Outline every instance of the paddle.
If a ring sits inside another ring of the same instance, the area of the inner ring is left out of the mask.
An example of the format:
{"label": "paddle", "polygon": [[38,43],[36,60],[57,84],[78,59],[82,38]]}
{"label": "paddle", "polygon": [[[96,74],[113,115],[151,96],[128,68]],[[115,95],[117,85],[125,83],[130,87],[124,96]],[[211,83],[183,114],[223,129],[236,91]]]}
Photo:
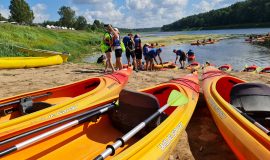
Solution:
{"label": "paddle", "polygon": [[[20,98],[19,100],[12,101],[7,103],[0,104],[0,108],[6,107],[7,106],[16,104],[21,102]],[[52,93],[50,92],[46,92],[48,93],[43,94],[30,97],[25,97],[23,98],[28,98],[35,99],[43,97],[52,95]]]}
{"label": "paddle", "polygon": [[134,128],[122,137],[117,140],[113,145],[109,145],[105,148],[107,148],[105,151],[95,158],[95,160],[102,160],[111,155],[111,156],[115,154],[115,150],[119,148],[124,146],[126,141],[127,141],[142,129],[152,120],[158,116],[170,106],[181,106],[187,103],[188,103],[188,99],[182,94],[178,91],[174,90],[170,93],[167,103],[167,104],[162,107],[156,112],[149,117]]}
{"label": "paddle", "polygon": [[252,123],[268,135],[270,135],[270,131],[255,120],[247,114],[243,112],[237,108],[233,106],[236,111],[238,112]]}
{"label": "paddle", "polygon": [[34,129],[13,137],[0,141],[0,145],[4,145],[5,144],[22,138],[33,134],[44,130],[55,126],[75,119],[80,117],[88,115],[88,114],[97,113],[102,109],[104,108],[108,108],[110,106],[114,104],[106,104],[108,105],[104,105],[100,107],[90,110],[80,114],[75,115],[71,117],[67,117],[66,119],[60,120],[56,122],[43,126],[39,128]]}
{"label": "paddle", "polygon": [[84,113],[73,116],[59,121],[42,127],[33,130],[14,137],[1,141],[1,145],[10,142],[24,137],[35,133],[57,125],[72,120],[74,120],[56,128],[39,135],[27,140],[17,144],[7,149],[0,151],[0,157],[4,157],[3,156],[18,150],[20,150],[30,145],[38,142],[48,137],[56,134],[64,130],[72,127],[76,125],[81,124],[87,121],[88,121],[95,116],[101,115],[102,114],[115,107],[115,103],[111,103],[113,104],[108,104],[86,112]]}

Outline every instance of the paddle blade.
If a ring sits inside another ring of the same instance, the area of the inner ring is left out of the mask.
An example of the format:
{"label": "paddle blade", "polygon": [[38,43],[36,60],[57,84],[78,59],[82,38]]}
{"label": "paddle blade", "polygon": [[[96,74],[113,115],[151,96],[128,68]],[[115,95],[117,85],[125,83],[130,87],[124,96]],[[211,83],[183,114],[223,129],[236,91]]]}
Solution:
{"label": "paddle blade", "polygon": [[180,92],[176,90],[174,90],[170,93],[167,103],[171,106],[181,106],[187,103],[188,103],[188,98]]}
{"label": "paddle blade", "polygon": [[257,67],[256,72],[260,72],[263,68],[261,67]]}

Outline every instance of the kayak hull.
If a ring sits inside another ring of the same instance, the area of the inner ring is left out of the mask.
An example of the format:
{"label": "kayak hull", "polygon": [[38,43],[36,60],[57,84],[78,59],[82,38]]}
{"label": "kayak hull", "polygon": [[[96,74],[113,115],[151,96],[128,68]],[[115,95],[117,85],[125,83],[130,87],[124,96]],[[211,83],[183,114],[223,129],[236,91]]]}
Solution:
{"label": "kayak hull", "polygon": [[200,67],[200,63],[196,62],[194,62],[187,66],[187,69],[192,70],[193,69],[197,70],[200,69],[201,65]]}
{"label": "kayak hull", "polygon": [[[229,94],[232,87],[235,83],[246,83],[243,80],[227,75],[223,72],[219,71],[213,67],[205,67],[203,74],[203,85],[202,85],[206,102],[214,120],[220,132],[224,138],[227,143],[235,154],[239,159],[268,159],[270,156],[270,138],[262,131],[250,122],[234,109],[232,105],[228,102],[229,100]],[[224,87],[221,86],[226,86],[226,90]]]}
{"label": "kayak hull", "polygon": [[261,74],[265,74],[270,73],[270,67],[266,67],[259,72]]}
{"label": "kayak hull", "polygon": [[256,73],[257,73],[257,72],[259,68],[258,66],[254,65],[246,67],[241,71],[243,72]]}
{"label": "kayak hull", "polygon": [[0,58],[0,68],[3,69],[8,69],[25,68],[43,67],[45,66],[56,65],[62,64],[65,60],[62,56],[58,55],[53,55],[55,56],[41,57],[12,57]]}
{"label": "kayak hull", "polygon": [[[53,88],[32,92],[8,98],[0,99],[0,104],[8,103],[25,97],[32,97],[36,95],[41,95],[45,93],[51,93],[51,95],[44,97],[39,98],[34,100],[34,102],[42,102],[51,104],[55,104],[53,106],[22,116],[19,110],[5,116],[0,117],[0,140],[7,138],[25,131],[30,130],[39,126],[61,119],[70,114],[75,113],[81,112],[86,109],[92,104],[97,102],[101,103],[114,96],[118,95],[124,86],[127,82],[128,78],[131,73],[131,69],[129,68],[124,70],[119,71],[113,74],[108,74],[101,77],[95,77],[80,81],[70,84]],[[2,111],[6,109],[12,108],[16,109],[20,107],[18,103],[17,104],[1,108]]]}
{"label": "kayak hull", "polygon": [[229,64],[225,64],[218,67],[219,70],[227,72],[231,72],[232,70],[232,66]]}
{"label": "kayak hull", "polygon": [[[170,115],[161,124],[145,136],[143,138],[135,137],[130,140],[122,147],[116,150],[116,154],[113,158],[111,155],[108,159],[163,159],[168,158],[170,153],[179,140],[181,134],[185,129],[195,108],[199,94],[198,75],[189,75],[180,79],[176,79],[166,83],[142,90],[141,91],[154,94],[158,99],[161,106],[165,104],[169,95],[172,90],[178,90],[183,94],[188,97],[189,103],[178,107],[171,107],[165,111]],[[87,122],[69,129],[56,135],[50,137],[45,140],[19,151],[13,153],[4,157],[6,159],[14,159],[18,158],[23,159],[64,159],[92,159],[99,155],[105,149],[108,144],[112,144],[116,138],[123,136],[123,133],[112,127],[112,125],[107,115],[104,115],[95,122]],[[117,98],[113,97],[105,103],[111,102]],[[161,90],[165,91],[161,94],[155,92]],[[95,105],[101,104],[97,103]]]}
{"label": "kayak hull", "polygon": [[188,56],[188,61],[194,61],[196,57],[195,55],[191,56]]}

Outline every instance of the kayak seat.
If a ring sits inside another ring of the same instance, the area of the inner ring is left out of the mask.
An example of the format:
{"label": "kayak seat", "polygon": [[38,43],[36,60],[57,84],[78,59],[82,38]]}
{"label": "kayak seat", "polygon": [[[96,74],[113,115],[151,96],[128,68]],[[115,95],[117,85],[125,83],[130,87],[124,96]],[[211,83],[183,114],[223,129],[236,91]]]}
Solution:
{"label": "kayak seat", "polygon": [[[115,110],[110,111],[109,115],[115,128],[125,133],[129,131],[142,122],[158,110],[160,107],[159,103],[157,98],[151,94],[142,92],[132,91],[124,89],[120,92],[119,99],[119,106],[114,109]],[[136,135],[138,136],[144,136],[160,124],[160,117],[159,117],[155,119],[142,130]]]}
{"label": "kayak seat", "polygon": [[264,84],[254,83],[241,83],[233,86],[230,96],[231,96],[231,104],[249,115],[255,119],[259,122],[264,122],[268,116],[269,118],[270,116],[270,87]]}
{"label": "kayak seat", "polygon": [[20,109],[19,109],[22,115],[30,114],[31,113],[47,108],[53,106],[52,104],[44,102],[33,102],[31,98],[22,98],[20,101]]}

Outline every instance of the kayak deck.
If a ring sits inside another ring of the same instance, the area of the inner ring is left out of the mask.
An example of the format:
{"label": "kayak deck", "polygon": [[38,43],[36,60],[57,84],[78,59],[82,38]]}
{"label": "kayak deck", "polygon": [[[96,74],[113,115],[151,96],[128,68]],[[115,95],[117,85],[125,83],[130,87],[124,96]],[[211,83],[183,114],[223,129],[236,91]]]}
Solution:
{"label": "kayak deck", "polygon": [[[33,145],[4,157],[7,159],[54,159],[93,159],[103,151],[108,144],[112,144],[115,140],[124,134],[114,127],[108,115],[104,115],[95,122],[88,122],[81,124],[59,133]],[[197,101],[198,95],[195,96],[194,93],[184,90],[185,86],[182,88],[173,83],[162,85],[160,85],[154,88],[146,89],[144,92],[153,94],[158,100],[161,106],[167,103],[168,97],[172,90],[178,90],[188,97],[193,96],[194,100],[192,99],[189,104],[182,107],[171,107],[165,111],[168,116],[165,123],[163,123],[155,129],[155,134],[160,134],[162,139],[173,131],[173,127],[178,127],[178,129],[174,136],[178,136],[172,139],[174,146],[179,138],[180,133],[184,130],[194,110]],[[128,151],[121,155],[127,158],[128,154],[138,153],[137,149],[142,145],[131,145],[142,139],[138,135],[127,142],[123,148],[116,150],[116,154],[118,154],[124,150],[131,146],[133,147],[132,152]],[[19,141],[0,147],[1,150],[11,146]],[[150,141],[152,140],[146,137],[151,136],[147,134],[144,141],[140,141],[142,143]],[[175,122],[178,118],[180,121],[180,116],[182,121],[180,125]],[[166,153],[173,147],[165,147]],[[158,145],[155,141],[154,148],[158,149]],[[154,153],[159,156],[165,153],[158,153],[155,151]],[[34,136],[29,137],[23,139],[28,139]],[[163,142],[159,138],[159,142]],[[176,83],[181,84],[181,81]],[[174,117],[170,117],[171,114]],[[152,131],[150,135],[153,135]],[[196,85],[196,83],[191,85]]]}
{"label": "kayak deck", "polygon": [[[51,94],[50,95],[38,98],[33,100],[33,107],[38,107],[34,105],[36,104],[34,103],[41,102],[52,106],[49,106],[52,107],[56,105],[70,101],[73,98],[81,95],[85,93],[90,92],[97,88],[99,85],[101,81],[99,78],[93,78],[95,79],[90,79],[76,84],[64,87],[62,87],[37,93],[30,94],[17,97],[16,98],[17,99],[21,99],[25,97],[31,97],[40,95],[45,94],[49,92]],[[0,123],[2,123],[21,116],[24,114],[18,109],[22,106],[18,103],[16,104],[7,106],[1,109],[0,111],[5,112],[3,111],[8,112],[9,110],[13,111],[9,114],[8,114],[0,116]],[[12,100],[0,101],[0,104],[7,103],[11,101],[15,100],[15,98],[10,99]]]}

